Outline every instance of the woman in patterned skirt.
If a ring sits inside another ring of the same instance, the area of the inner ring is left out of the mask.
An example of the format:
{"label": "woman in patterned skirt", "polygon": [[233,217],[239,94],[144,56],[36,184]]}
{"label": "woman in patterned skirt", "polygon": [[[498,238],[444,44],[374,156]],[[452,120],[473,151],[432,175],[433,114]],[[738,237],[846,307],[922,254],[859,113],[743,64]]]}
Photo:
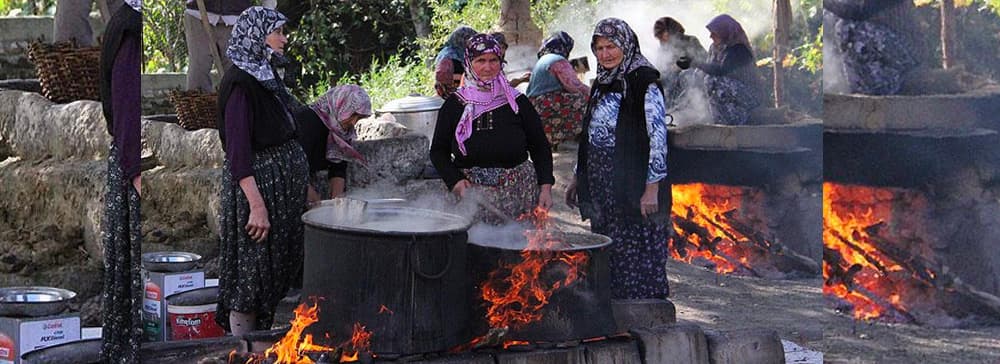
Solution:
{"label": "woman in patterned skirt", "polygon": [[103,312],[102,351],[102,363],[139,363],[138,352],[142,335],[141,307],[143,287],[140,272],[141,259],[140,210],[139,194],[140,190],[140,80],[142,16],[140,0],[126,0],[124,5],[117,9],[107,25],[101,56],[101,99],[108,130],[113,140],[109,154],[104,219],[104,269],[102,299]]}
{"label": "woman in patterned skirt", "polygon": [[741,25],[729,15],[723,14],[712,19],[706,27],[710,32],[713,42],[710,48],[707,62],[701,62],[684,59],[678,61],[677,65],[684,69],[692,66],[706,73],[705,83],[712,115],[717,123],[728,125],[743,125],[749,123],[750,111],[760,105],[763,97],[762,82],[755,68],[754,56],[748,39]]}
{"label": "woman in patterned skirt", "polygon": [[543,121],[544,129],[550,143],[556,148],[564,141],[574,139],[581,131],[581,123],[590,89],[579,81],[573,68],[567,59],[574,45],[573,39],[565,32],[560,31],[546,39],[538,53],[538,60],[531,74],[531,80],[526,92],[528,97]]}
{"label": "woman in patterned skirt", "polygon": [[668,256],[667,243],[670,229],[669,214],[671,207],[670,183],[666,179],[667,134],[663,95],[658,82],[660,75],[640,52],[637,36],[623,20],[608,17],[597,24],[591,46],[599,65],[584,120],[584,128],[579,148],[576,174],[567,191],[566,202],[572,207],[578,206],[584,219],[590,219],[592,232],[609,236],[614,243],[609,247],[613,297],[618,299],[665,298],[669,292],[665,268]]}
{"label": "woman in patterned skirt", "polygon": [[554,182],[551,151],[538,115],[527,98],[511,87],[503,72],[501,50],[496,39],[486,34],[477,34],[470,39],[465,51],[466,84],[449,96],[439,111],[429,157],[449,189],[460,198],[465,197],[471,188],[481,192],[482,203],[489,204],[506,216],[498,216],[492,213],[481,213],[477,219],[496,224],[529,211],[536,205],[546,209],[551,206],[551,187]]}
{"label": "woman in patterned skirt", "polygon": [[282,32],[285,16],[274,10],[261,7],[251,7],[243,12],[235,24],[227,52],[234,65],[227,70],[220,85],[219,100],[220,124],[218,128],[226,155],[222,187],[220,294],[216,321],[235,335],[241,335],[256,329],[270,329],[275,308],[296,278],[302,258],[303,227],[300,217],[305,204],[308,169],[305,154],[295,138],[296,127],[290,115],[302,106],[288,92],[268,61],[282,55],[286,39]]}

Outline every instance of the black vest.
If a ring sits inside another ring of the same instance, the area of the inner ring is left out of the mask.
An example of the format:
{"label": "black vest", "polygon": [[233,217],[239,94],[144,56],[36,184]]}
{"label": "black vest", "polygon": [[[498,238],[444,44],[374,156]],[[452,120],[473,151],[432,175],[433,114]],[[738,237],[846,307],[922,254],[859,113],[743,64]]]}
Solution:
{"label": "black vest", "polygon": [[218,103],[218,126],[220,138],[225,146],[225,111],[228,100],[234,88],[238,86],[246,93],[248,105],[250,109],[251,145],[252,150],[256,151],[283,144],[297,137],[285,106],[271,91],[267,89],[254,77],[236,66],[231,66],[226,72],[220,84]]}
{"label": "black vest", "polygon": [[142,33],[142,15],[129,6],[124,4],[115,11],[115,12],[105,29],[104,42],[101,50],[100,69],[100,95],[107,127],[109,134],[113,134],[113,104],[111,98],[111,82],[113,70],[113,65],[123,40],[128,36],[138,37],[141,45]]}
{"label": "black vest", "polygon": [[[613,186],[616,203],[621,206],[627,218],[634,221],[642,219],[640,205],[641,197],[645,190],[649,158],[649,141],[644,108],[645,95],[650,84],[654,84],[658,87],[659,72],[650,67],[641,67],[625,75],[625,94],[620,107],[615,134],[614,167]],[[593,107],[600,99],[599,88],[595,81],[583,127],[578,150],[577,183],[578,187],[577,191],[582,214],[585,219],[590,217],[592,207],[587,168],[587,161],[589,146],[589,126],[592,116]],[[672,204],[671,185],[666,177],[658,183],[658,211],[651,218],[669,222],[669,214]]]}
{"label": "black vest", "polygon": [[[204,0],[206,11],[214,14],[227,16],[232,15],[238,16],[245,10],[251,6],[251,1],[247,0]],[[197,1],[195,1],[187,4],[187,9],[199,11]]]}

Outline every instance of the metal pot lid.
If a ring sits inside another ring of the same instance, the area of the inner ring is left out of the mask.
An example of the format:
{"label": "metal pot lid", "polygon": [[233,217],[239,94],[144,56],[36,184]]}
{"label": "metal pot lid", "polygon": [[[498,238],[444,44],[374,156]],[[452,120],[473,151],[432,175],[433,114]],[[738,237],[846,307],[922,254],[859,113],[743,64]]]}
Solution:
{"label": "metal pot lid", "polygon": [[54,287],[36,286],[22,286],[18,287],[10,287],[0,288],[0,303],[6,304],[9,303],[21,304],[50,303],[70,300],[76,296],[75,292],[68,290]]}
{"label": "metal pot lid", "polygon": [[406,113],[430,111],[436,111],[440,109],[444,102],[442,98],[434,96],[408,96],[400,99],[393,100],[387,103],[380,109],[376,112],[383,113]]}
{"label": "metal pot lid", "polygon": [[144,253],[142,256],[142,262],[159,263],[187,263],[199,261],[202,257],[197,254],[187,252],[169,251],[164,252],[158,252]]}
{"label": "metal pot lid", "polygon": [[394,204],[368,204],[361,212],[361,221],[348,221],[350,215],[354,215],[332,205],[322,205],[308,211],[302,215],[302,221],[309,226],[333,231],[392,236],[434,235],[455,232],[465,232],[471,224],[470,218],[434,210],[398,206]]}
{"label": "metal pot lid", "polygon": [[[517,251],[531,250],[546,251],[578,251],[595,249],[604,247],[612,243],[611,238],[605,235],[583,232],[566,232],[555,230],[541,230],[527,229],[517,224],[500,227],[496,227],[483,224],[477,224],[469,229],[469,243],[478,246]],[[533,248],[528,250],[528,240],[526,235],[541,232],[548,241],[542,249]]]}

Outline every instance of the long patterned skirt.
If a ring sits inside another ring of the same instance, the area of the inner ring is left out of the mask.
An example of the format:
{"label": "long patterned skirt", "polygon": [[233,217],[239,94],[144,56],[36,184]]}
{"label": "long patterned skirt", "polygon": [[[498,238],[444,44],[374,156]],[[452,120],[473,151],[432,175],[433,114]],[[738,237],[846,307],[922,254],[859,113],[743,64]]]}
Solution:
{"label": "long patterned skirt", "polygon": [[586,107],[586,97],[580,94],[563,91],[556,91],[529,98],[541,119],[545,133],[550,143],[554,146],[566,141],[575,139],[582,129],[582,120]]}
{"label": "long patterned skirt", "polygon": [[666,272],[666,264],[668,257],[667,241],[670,231],[669,221],[652,221],[646,218],[640,222],[626,219],[622,207],[616,201],[613,190],[613,148],[600,147],[590,144],[588,152],[587,166],[593,212],[591,218],[591,232],[608,236],[613,240],[610,248],[610,265],[612,285],[612,297],[618,299],[665,298],[670,294]]}
{"label": "long patterned skirt", "polygon": [[852,92],[875,95],[886,95],[898,93],[902,85],[904,74],[917,66],[918,62],[904,40],[888,27],[871,22],[840,19],[836,23],[835,30],[839,40],[838,48],[843,52],[844,69]]}
{"label": "long patterned skirt", "polygon": [[234,311],[257,314],[256,329],[269,329],[272,325],[274,310],[300,272],[300,268],[303,257],[303,225],[300,219],[305,204],[308,170],[305,154],[297,142],[291,141],[284,144],[254,153],[252,164],[256,183],[267,208],[270,228],[265,242],[253,242],[246,230],[250,211],[248,200],[237,182],[230,175],[228,159],[223,174],[222,204],[220,221],[221,233],[220,294],[216,321],[224,328],[229,328],[229,312]]}
{"label": "long patterned skirt", "polygon": [[140,341],[143,336],[142,319],[142,292],[143,286],[140,272],[141,260],[140,201],[138,193],[123,172],[120,154],[116,146],[112,146],[108,158],[108,172],[106,184],[104,223],[104,269],[102,299],[102,357],[104,363],[139,363],[138,353]]}
{"label": "long patterned skirt", "polygon": [[760,94],[744,83],[731,77],[706,75],[705,82],[711,111],[716,122],[725,125],[744,125],[749,121],[750,111],[760,105]]}
{"label": "long patterned skirt", "polygon": [[481,208],[473,220],[495,225],[501,225],[507,223],[509,219],[518,217],[522,214],[531,211],[537,204],[539,189],[533,164],[529,161],[525,162],[513,168],[489,168],[475,167],[463,170],[469,181],[478,187],[475,192],[480,194],[475,198],[480,198],[483,203],[494,207],[506,216],[499,216],[492,212]]}

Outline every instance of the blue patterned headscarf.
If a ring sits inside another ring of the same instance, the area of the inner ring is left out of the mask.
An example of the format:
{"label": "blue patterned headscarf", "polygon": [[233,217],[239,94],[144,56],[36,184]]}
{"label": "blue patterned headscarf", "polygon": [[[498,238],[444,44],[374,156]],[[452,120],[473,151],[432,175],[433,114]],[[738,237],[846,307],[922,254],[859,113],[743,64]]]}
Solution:
{"label": "blue patterned headscarf", "polygon": [[293,114],[306,107],[287,91],[282,81],[276,78],[272,65],[282,66],[288,62],[286,58],[272,50],[266,43],[267,36],[284,25],[287,21],[286,16],[275,10],[259,6],[255,6],[247,9],[241,14],[233,28],[226,53],[235,66],[251,75],[256,79],[267,89],[275,94]]}
{"label": "blue patterned headscarf", "polygon": [[598,22],[595,28],[592,39],[591,48],[596,56],[595,44],[598,37],[605,37],[623,51],[623,59],[621,63],[614,68],[609,70],[599,66],[597,68],[597,81],[601,84],[610,84],[616,80],[623,80],[626,74],[642,66],[653,67],[651,63],[641,54],[637,36],[626,22],[617,18],[605,18]]}
{"label": "blue patterned headscarf", "polygon": [[560,31],[555,33],[542,42],[543,43],[537,55],[539,59],[546,54],[556,54],[569,59],[569,55],[572,50],[574,45],[574,41],[570,35],[564,31]]}
{"label": "blue patterned headscarf", "polygon": [[466,44],[469,39],[478,33],[475,29],[467,26],[461,26],[454,30],[447,40],[444,46],[435,58],[435,65],[441,62],[443,59],[448,58],[460,63],[464,61]]}
{"label": "blue patterned headscarf", "polygon": [[125,0],[126,4],[131,7],[135,10],[141,12],[142,6],[142,0]]}

